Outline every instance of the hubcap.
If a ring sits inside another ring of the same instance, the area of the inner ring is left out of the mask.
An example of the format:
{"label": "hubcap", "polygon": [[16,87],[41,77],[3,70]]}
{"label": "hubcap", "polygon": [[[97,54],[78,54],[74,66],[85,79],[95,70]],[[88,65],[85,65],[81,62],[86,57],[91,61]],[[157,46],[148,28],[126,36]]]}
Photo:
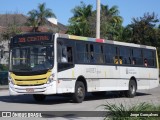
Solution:
{"label": "hubcap", "polygon": [[132,94],[134,94],[136,90],[135,86],[133,85],[131,85],[131,90]]}
{"label": "hubcap", "polygon": [[83,95],[83,88],[81,87],[79,87],[77,93],[78,93],[78,97],[83,97],[84,93]]}

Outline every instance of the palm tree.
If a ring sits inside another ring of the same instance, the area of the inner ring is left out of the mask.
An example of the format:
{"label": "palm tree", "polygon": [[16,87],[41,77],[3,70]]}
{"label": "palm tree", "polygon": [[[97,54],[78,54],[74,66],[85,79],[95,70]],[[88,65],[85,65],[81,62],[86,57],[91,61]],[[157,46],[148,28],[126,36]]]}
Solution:
{"label": "palm tree", "polygon": [[105,5],[101,4],[101,36],[102,38],[106,38],[114,40],[116,39],[117,40],[121,38],[120,35],[121,37],[122,31],[122,24],[123,20],[121,16],[119,16],[119,11],[117,6],[112,6],[110,9],[108,5]]}
{"label": "palm tree", "polygon": [[[68,31],[68,33],[78,35],[84,36],[88,36],[89,32],[88,21],[88,17],[91,16],[92,12],[92,5],[87,5],[87,6],[82,2],[81,1],[81,5],[76,7],[72,10],[73,14],[73,17],[69,19],[70,25]],[[77,29],[72,29],[72,28],[76,28]]]}
{"label": "palm tree", "polygon": [[101,13],[105,15],[107,18],[108,16],[108,20],[110,20],[110,21],[115,23],[113,24],[120,24],[124,21],[123,20],[121,16],[119,16],[119,11],[117,6],[112,6],[110,9],[108,5],[105,5],[101,4]]}
{"label": "palm tree", "polygon": [[32,26],[33,27],[33,31],[36,32],[38,28],[38,22],[37,11],[36,10],[32,10],[28,12],[29,17],[28,20],[27,25]]}
{"label": "palm tree", "polygon": [[54,13],[53,13],[51,9],[47,8],[46,9],[46,4],[44,3],[40,4],[39,3],[37,13],[38,21],[38,25],[44,25],[45,23],[46,18],[51,17],[57,18],[56,17]]}
{"label": "palm tree", "polygon": [[33,31],[36,32],[38,29],[38,27],[45,24],[46,18],[51,17],[57,18],[56,17],[54,13],[53,13],[51,9],[47,8],[46,9],[46,5],[47,4],[43,3],[38,5],[38,9],[36,10],[34,9],[28,12],[29,18],[28,19],[28,23],[27,24],[33,27]]}

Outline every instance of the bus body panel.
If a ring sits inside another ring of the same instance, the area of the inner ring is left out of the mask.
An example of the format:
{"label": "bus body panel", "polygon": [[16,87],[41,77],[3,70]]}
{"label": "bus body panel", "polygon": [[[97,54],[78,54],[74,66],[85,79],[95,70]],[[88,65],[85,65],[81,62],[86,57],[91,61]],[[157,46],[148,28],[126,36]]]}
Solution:
{"label": "bus body panel", "polygon": [[57,84],[57,92],[60,93],[73,93],[74,91],[75,83],[78,77],[83,75],[86,80],[87,84],[87,88],[88,92],[103,91],[111,91],[128,90],[128,87],[130,79],[133,77],[136,79],[138,89],[150,89],[158,86],[158,77],[154,77],[158,74],[158,70],[154,68],[150,69],[145,68],[127,67],[120,67],[120,74],[116,75],[117,70],[116,66],[106,66],[108,65],[102,66],[96,66],[98,67],[91,65],[82,65],[78,64],[80,65],[75,65],[75,67],[71,69],[59,72],[58,74],[58,78],[60,82],[58,86]]}
{"label": "bus body panel", "polygon": [[9,91],[10,95],[14,95],[29,94],[43,94],[47,95],[56,94],[56,81],[53,81],[53,82],[49,84],[45,84],[37,86],[20,86],[14,85],[10,83],[9,84]]}

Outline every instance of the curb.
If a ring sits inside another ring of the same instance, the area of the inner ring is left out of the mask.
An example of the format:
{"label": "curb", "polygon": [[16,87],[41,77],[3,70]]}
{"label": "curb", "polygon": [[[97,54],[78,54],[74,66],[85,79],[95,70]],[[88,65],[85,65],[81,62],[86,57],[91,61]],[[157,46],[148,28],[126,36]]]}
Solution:
{"label": "curb", "polygon": [[9,88],[9,86],[7,85],[0,85],[0,90],[8,90]]}

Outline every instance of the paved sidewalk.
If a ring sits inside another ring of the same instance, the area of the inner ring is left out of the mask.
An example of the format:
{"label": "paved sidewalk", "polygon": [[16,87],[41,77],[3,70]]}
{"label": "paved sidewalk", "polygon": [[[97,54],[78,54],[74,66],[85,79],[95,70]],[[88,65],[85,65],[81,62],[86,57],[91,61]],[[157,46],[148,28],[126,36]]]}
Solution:
{"label": "paved sidewalk", "polygon": [[0,85],[0,90],[7,90],[9,88],[8,85]]}

